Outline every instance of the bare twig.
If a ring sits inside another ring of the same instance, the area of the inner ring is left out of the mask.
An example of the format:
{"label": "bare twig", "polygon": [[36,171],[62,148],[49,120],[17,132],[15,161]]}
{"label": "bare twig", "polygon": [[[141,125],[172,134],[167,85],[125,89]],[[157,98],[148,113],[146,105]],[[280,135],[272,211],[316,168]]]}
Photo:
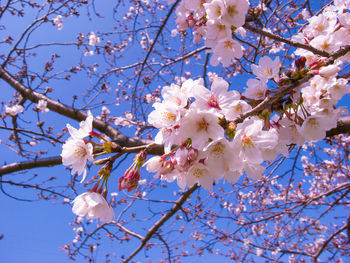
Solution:
{"label": "bare twig", "polygon": [[130,261],[147,243],[153,236],[159,228],[181,208],[183,204],[190,196],[195,190],[199,188],[200,187],[196,184],[189,189],[179,198],[174,206],[164,215],[152,226],[142,240],[142,241],[139,247],[133,252],[130,255],[124,262],[125,263]]}

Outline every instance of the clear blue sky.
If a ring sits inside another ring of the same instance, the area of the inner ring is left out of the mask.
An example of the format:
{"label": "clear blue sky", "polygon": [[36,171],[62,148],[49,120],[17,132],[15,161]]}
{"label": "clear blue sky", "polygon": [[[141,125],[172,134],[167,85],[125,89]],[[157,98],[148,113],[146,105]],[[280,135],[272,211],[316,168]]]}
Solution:
{"label": "clear blue sky", "polygon": [[[19,201],[0,193],[0,232],[4,237],[0,242],[0,262],[9,263],[54,263],[71,262],[63,251],[59,250],[62,245],[71,243],[74,233],[69,223],[73,221],[75,217],[72,213],[70,204],[61,205],[62,199],[46,201]],[[64,19],[63,28],[60,32],[56,28],[51,27],[41,34],[37,34],[33,39],[38,42],[49,39],[52,41],[56,40],[70,42],[74,41],[78,32],[86,33],[99,30],[103,31],[112,30],[113,23],[110,5],[116,1],[109,0],[100,5],[96,0],[97,11],[103,13],[105,19],[94,19],[90,22],[83,13],[79,21],[75,18]],[[42,168],[31,171],[22,175],[29,178],[37,172],[40,177],[49,176],[56,176],[56,185],[63,185],[68,183],[70,179],[69,173],[62,165],[52,168]],[[73,77],[69,85],[56,87],[54,95],[62,98],[83,92],[90,84],[87,79]],[[4,185],[4,190],[17,198],[30,200],[37,199],[32,190],[19,187],[11,187]],[[2,22],[7,24],[8,31],[17,32],[24,29],[29,21],[11,17],[4,17]],[[60,61],[62,68],[66,64],[72,64],[72,60],[78,62],[81,57],[81,53],[71,54],[68,48],[60,47],[59,50],[62,57]],[[0,163],[5,160],[9,163],[17,161],[16,155],[0,143]],[[59,127],[65,127],[66,121],[58,118],[56,113],[51,112],[42,116],[44,119],[57,118],[55,124]],[[181,262],[217,262],[216,256],[206,256],[205,259],[196,258],[188,260],[181,260]],[[107,240],[105,246],[99,255],[97,262],[102,262],[104,258],[102,251],[115,248]],[[113,105],[109,107],[115,117],[121,114],[125,109]],[[13,90],[1,88],[4,100],[11,97]],[[61,151],[60,146],[51,150],[49,156],[59,155]],[[6,139],[8,133],[0,130],[0,139]],[[132,251],[136,242],[124,247],[128,251]],[[137,258],[144,263],[145,253],[141,252]],[[170,192],[177,189],[176,184],[171,184],[169,188]],[[120,173],[128,166],[127,162],[119,169]],[[117,189],[116,180],[109,187]],[[127,58],[131,61],[137,60],[136,56]],[[78,127],[78,123],[71,121],[72,126]],[[38,61],[45,58],[38,54]],[[342,104],[350,104],[344,98]],[[227,259],[220,259],[220,263],[228,261]],[[12,175],[6,175],[5,179],[10,179]],[[76,262],[84,262],[80,257]],[[92,61],[94,57],[84,58]],[[127,60],[119,62],[126,64]],[[117,262],[112,257],[112,262]],[[32,66],[36,66],[34,60]],[[146,176],[149,180],[152,176]]]}

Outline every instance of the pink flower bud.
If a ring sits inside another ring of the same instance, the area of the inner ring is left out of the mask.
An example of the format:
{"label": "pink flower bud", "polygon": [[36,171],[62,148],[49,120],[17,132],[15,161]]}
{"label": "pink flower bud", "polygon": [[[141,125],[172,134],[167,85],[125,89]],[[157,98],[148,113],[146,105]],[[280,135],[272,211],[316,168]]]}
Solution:
{"label": "pink flower bud", "polygon": [[191,147],[190,149],[189,147],[188,154],[188,160],[191,162],[196,160],[198,156],[198,150]]}
{"label": "pink flower bud", "polygon": [[134,168],[130,169],[129,167],[125,173],[119,180],[118,183],[119,191],[124,190],[122,189],[127,189],[128,193],[129,192],[133,190],[138,186],[138,182],[140,179],[141,178],[139,170]]}

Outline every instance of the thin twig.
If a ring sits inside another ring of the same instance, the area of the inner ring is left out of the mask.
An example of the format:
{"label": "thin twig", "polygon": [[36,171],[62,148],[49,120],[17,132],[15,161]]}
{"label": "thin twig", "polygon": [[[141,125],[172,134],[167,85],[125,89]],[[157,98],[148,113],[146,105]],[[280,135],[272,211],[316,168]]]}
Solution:
{"label": "thin twig", "polygon": [[159,228],[181,208],[183,204],[190,196],[195,190],[199,188],[200,187],[196,184],[189,189],[179,198],[174,206],[164,215],[151,227],[143,239],[139,247],[133,252],[130,255],[124,262],[125,263],[129,262],[147,243],[153,236]]}

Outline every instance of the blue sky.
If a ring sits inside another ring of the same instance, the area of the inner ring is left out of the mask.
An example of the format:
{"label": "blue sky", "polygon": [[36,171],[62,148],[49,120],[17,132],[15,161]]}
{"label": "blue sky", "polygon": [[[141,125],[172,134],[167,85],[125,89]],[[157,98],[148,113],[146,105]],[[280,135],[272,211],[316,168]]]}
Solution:
{"label": "blue sky", "polygon": [[[0,193],[1,212],[0,217],[0,232],[4,237],[0,242],[0,261],[10,263],[46,263],[71,262],[59,247],[71,242],[74,237],[74,233],[70,224],[75,218],[71,211],[71,206],[67,204],[62,205],[62,199],[46,201],[19,201]],[[104,18],[89,20],[82,12],[82,17],[78,20],[72,17],[64,20],[63,29],[59,32],[55,27],[48,25],[30,39],[34,42],[49,41],[73,42],[78,32],[86,33],[99,30],[104,31],[113,30],[112,11],[109,6],[116,1],[105,1],[104,4],[97,4],[96,10],[104,14]],[[55,88],[54,93],[49,95],[55,98],[60,98],[67,104],[71,102],[71,96],[79,94],[92,85],[87,78],[73,76],[69,82],[55,81],[49,84]],[[24,176],[29,179],[37,173],[39,180],[49,175],[56,177],[55,184],[62,185],[68,184],[71,178],[68,171],[62,166],[36,169],[22,175],[7,175],[3,179],[10,179],[14,176],[18,178]],[[71,64],[78,63],[82,59],[88,62],[94,61],[95,57],[84,57],[81,51],[72,52],[70,48],[64,47],[57,47],[61,57],[58,61],[57,67],[62,69]],[[7,32],[12,32],[14,38],[19,36],[15,34],[27,26],[28,20],[6,16],[1,22],[6,23]],[[3,185],[5,191],[19,199],[36,200],[38,191],[34,195],[32,190],[19,187],[14,187]],[[42,61],[47,59],[47,52],[52,51],[52,47],[43,47],[36,57],[28,62],[32,69],[41,70]],[[102,262],[104,258],[103,252],[111,249],[113,260],[120,253],[114,244],[106,239],[97,257],[97,262]],[[61,119],[58,114],[51,112],[46,115],[41,115],[41,119],[49,121],[55,118],[55,129],[59,130],[66,125],[68,119]],[[0,161],[9,163],[17,161],[17,155],[0,143],[1,157]],[[185,259],[180,262],[213,262],[218,260],[216,256],[207,255],[203,258]],[[139,54],[135,54],[117,62],[121,65],[127,65],[132,61],[137,62]],[[123,106],[112,105],[109,107],[115,117],[121,114],[126,110]],[[174,183],[169,185],[162,198],[171,197],[172,193],[178,189],[177,185]],[[2,88],[3,100],[7,101],[13,94],[13,90]],[[62,149],[58,145],[50,149],[49,156],[59,155]],[[153,259],[155,258],[147,252],[141,252],[137,258],[141,263],[148,256]],[[134,249],[138,242],[132,242],[124,248],[126,255]],[[122,174],[131,162],[124,162],[117,172]],[[8,133],[0,130],[0,139],[7,139]],[[110,189],[117,189],[117,179],[110,183]],[[27,113],[26,118],[35,120],[35,113]],[[238,85],[242,87],[247,79],[241,78]],[[348,97],[342,100],[342,104],[349,104]],[[78,122],[70,121],[73,126],[78,127]],[[151,175],[144,175],[149,180],[153,179]],[[79,187],[79,193],[83,192],[85,188]],[[89,174],[93,174],[97,169],[92,169]],[[220,262],[229,261],[220,257]],[[20,121],[21,125],[26,126],[25,121]],[[81,257],[76,262],[84,262]],[[142,231],[143,226],[136,226]],[[3,37],[1,30],[0,37]],[[111,262],[118,262],[116,259]]]}

